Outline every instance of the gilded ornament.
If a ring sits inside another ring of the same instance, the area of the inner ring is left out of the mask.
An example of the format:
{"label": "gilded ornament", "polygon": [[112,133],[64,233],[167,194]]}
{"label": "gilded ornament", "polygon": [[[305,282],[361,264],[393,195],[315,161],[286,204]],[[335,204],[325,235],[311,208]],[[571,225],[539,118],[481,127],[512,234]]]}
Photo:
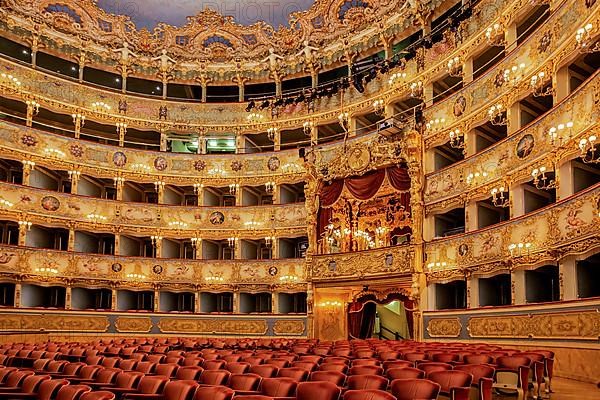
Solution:
{"label": "gilded ornament", "polygon": [[130,317],[118,316],[115,322],[115,327],[118,332],[139,333],[146,333],[151,331],[153,324],[151,318],[147,317],[142,318],[138,317]]}
{"label": "gilded ornament", "polygon": [[278,336],[287,335],[293,336],[298,335],[302,335],[305,330],[305,320],[292,320],[282,319],[274,322],[273,328],[273,333]]}
{"label": "gilded ornament", "polygon": [[445,337],[452,338],[456,338],[460,336],[462,329],[462,325],[459,318],[432,318],[428,320],[426,329],[430,337],[437,338]]}

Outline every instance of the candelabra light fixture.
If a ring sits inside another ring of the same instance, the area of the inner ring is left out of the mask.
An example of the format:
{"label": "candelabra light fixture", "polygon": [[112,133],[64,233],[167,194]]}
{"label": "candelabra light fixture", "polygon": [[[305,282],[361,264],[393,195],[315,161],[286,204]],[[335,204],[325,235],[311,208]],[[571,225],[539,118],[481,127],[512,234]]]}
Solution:
{"label": "candelabra light fixture", "polygon": [[28,168],[33,169],[35,166],[36,165],[34,161],[28,160],[22,160],[22,162],[23,166]]}
{"label": "candelabra light fixture", "polygon": [[192,237],[191,240],[191,244],[194,249],[198,248],[202,243],[202,238],[198,237]]}
{"label": "candelabra light fixture", "polygon": [[227,239],[227,243],[229,248],[235,248],[237,243],[239,240],[239,238],[235,237],[230,237],[228,238]]}
{"label": "candelabra light fixture", "polygon": [[152,235],[151,237],[150,235],[151,243],[151,244],[153,247],[157,247],[158,243],[159,245],[163,238],[163,237],[159,235]]}
{"label": "candelabra light fixture", "polygon": [[466,144],[464,135],[460,129],[458,128],[451,130],[449,133],[449,143],[450,147],[457,149],[465,149]]}
{"label": "candelabra light fixture", "polygon": [[517,257],[529,254],[529,252],[533,246],[532,243],[528,242],[524,243],[520,242],[518,243],[511,243],[508,247],[511,257]]}
{"label": "candelabra light fixture", "polygon": [[39,268],[35,268],[35,272],[45,274],[54,274],[54,275],[58,274],[59,271],[55,268],[47,267],[37,267]]}
{"label": "candelabra light fixture", "polygon": [[45,148],[44,150],[44,154],[49,158],[63,158],[66,156],[65,152],[64,152],[61,150],[53,148]]}
{"label": "candelabra light fixture", "polygon": [[445,118],[436,118],[431,120],[426,124],[426,126],[427,130],[431,132],[436,132],[444,128]]}
{"label": "candelabra light fixture", "polygon": [[525,71],[526,65],[525,63],[521,63],[517,65],[514,65],[510,68],[505,69],[503,75],[504,82],[509,84],[514,87],[518,86],[520,82],[524,79],[525,75]]}
{"label": "candelabra light fixture", "polygon": [[151,171],[151,167],[145,164],[137,163],[131,165],[131,169],[136,172],[141,173],[146,173]]}
{"label": "candelabra light fixture", "polygon": [[297,282],[298,281],[298,277],[293,275],[284,275],[280,277],[280,281],[285,284],[292,284]]}
{"label": "candelabra light fixture", "polygon": [[30,230],[32,226],[32,222],[24,220],[19,220],[18,223],[19,227],[23,227],[24,228],[28,231]]}
{"label": "candelabra light fixture", "polygon": [[88,220],[89,220],[95,223],[103,222],[107,221],[108,218],[106,216],[99,214],[95,213],[91,213],[86,216]]}
{"label": "candelabra light fixture", "polygon": [[311,136],[312,130],[314,126],[314,122],[312,121],[305,121],[303,124],[303,131],[306,136]]}
{"label": "candelabra light fixture", "polygon": [[229,185],[229,191],[230,195],[235,196],[239,190],[240,189],[240,185],[235,183],[233,183]]}
{"label": "candelabra light fixture", "polygon": [[410,86],[410,96],[414,98],[423,98],[424,90],[424,86],[422,81],[417,81],[419,82],[413,82]]}
{"label": "candelabra light fixture", "polygon": [[447,263],[445,262],[431,262],[427,264],[427,268],[430,270],[433,270],[434,268],[438,269],[442,269],[447,267]]}
{"label": "candelabra light fixture", "polygon": [[341,127],[347,132],[349,128],[349,113],[347,112],[342,111],[338,116],[338,121]]}
{"label": "candelabra light fixture", "polygon": [[156,191],[163,190],[166,185],[166,182],[158,180],[160,181],[154,181],[154,186]]}
{"label": "candelabra light fixture", "polygon": [[35,115],[39,113],[39,108],[41,105],[41,104],[34,100],[27,100],[25,104],[33,110],[33,114]]}
{"label": "candelabra light fixture", "polygon": [[455,57],[449,60],[447,64],[447,67],[448,75],[452,77],[462,77],[463,73],[462,67],[462,63],[460,57],[456,56]]}
{"label": "candelabra light fixture", "polygon": [[499,23],[495,23],[495,24],[487,28],[485,34],[486,40],[488,44],[492,46],[501,47],[505,45],[505,35],[503,26]]}
{"label": "candelabra light fixture", "polygon": [[120,176],[116,177],[113,177],[114,186],[118,188],[119,187],[123,185],[125,181],[125,178]]}
{"label": "candelabra light fixture", "polygon": [[587,164],[595,164],[600,163],[600,152],[596,149],[597,144],[596,143],[597,139],[596,135],[590,135],[586,138],[582,138],[579,142],[580,156],[583,162]]}
{"label": "candelabra light fixture", "polygon": [[548,138],[551,144],[554,145],[561,146],[565,142],[569,141],[571,138],[573,123],[574,122],[570,121],[565,123],[561,123],[556,126],[550,127],[548,131]]}
{"label": "candelabra light fixture", "polygon": [[385,113],[385,101],[382,99],[377,99],[372,102],[373,109],[375,114],[379,116],[383,116]]}
{"label": "candelabra light fixture", "polygon": [[253,113],[248,114],[246,118],[248,122],[253,123],[258,123],[264,120],[265,117],[262,114],[253,112]]}
{"label": "candelabra light fixture", "polygon": [[539,73],[531,77],[530,84],[530,88],[534,97],[539,97],[548,96],[553,94],[553,90],[552,86],[548,84],[551,81],[546,76],[544,71],[540,71]]}
{"label": "candelabra light fixture", "polygon": [[15,204],[3,198],[0,198],[0,207],[5,208],[12,208],[14,205]]}
{"label": "candelabra light fixture", "polygon": [[12,75],[10,74],[2,73],[0,76],[2,79],[2,81],[6,82],[7,85],[16,90],[20,88],[22,84],[20,80]]}
{"label": "candelabra light fixture", "polygon": [[203,190],[204,186],[203,184],[199,183],[194,183],[193,186],[194,194],[197,195]]}
{"label": "candelabra light fixture", "polygon": [[245,227],[252,230],[258,229],[259,226],[260,228],[261,222],[255,221],[246,221],[244,224]]}
{"label": "candelabra light fixture", "polygon": [[388,82],[389,85],[392,86],[396,83],[398,82],[402,82],[406,79],[407,75],[405,72],[396,72],[389,77]]}
{"label": "candelabra light fixture", "polygon": [[274,142],[279,132],[279,128],[277,127],[269,127],[267,130],[267,135],[269,140]]}
{"label": "candelabra light fixture", "polygon": [[208,174],[211,175],[222,175],[220,176],[226,175],[226,171],[223,169],[218,167],[216,168],[212,168],[208,170]]}
{"label": "candelabra light fixture", "polygon": [[275,191],[276,187],[276,183],[272,181],[265,183],[265,191],[269,194],[273,194]]}
{"label": "candelabra light fixture", "polygon": [[492,125],[501,126],[507,125],[508,121],[507,120],[506,111],[502,104],[498,103],[498,104],[491,106],[488,112],[488,119]]}
{"label": "candelabra light fixture", "polygon": [[281,167],[282,171],[283,172],[287,174],[288,173],[298,173],[302,171],[302,167],[297,164],[293,163],[286,163]]}
{"label": "candelabra light fixture", "polygon": [[71,114],[73,121],[74,124],[79,124],[79,127],[83,127],[85,124],[86,116],[80,113],[74,113],[72,114]]}
{"label": "candelabra light fixture", "polygon": [[491,193],[492,199],[492,204],[496,207],[506,208],[510,206],[509,196],[508,192],[504,186],[500,186],[500,187],[491,189]]}
{"label": "candelabra light fixture", "polygon": [[97,102],[92,103],[92,109],[97,112],[108,112],[110,111],[112,107],[106,103],[101,101]]}
{"label": "candelabra light fixture", "polygon": [[589,23],[577,31],[576,35],[577,49],[582,53],[594,53],[600,51],[600,40],[595,40],[593,33],[594,33],[594,28],[593,24]]}
{"label": "candelabra light fixture", "polygon": [[126,278],[133,280],[144,280],[146,279],[146,275],[139,273],[130,273],[126,275]]}
{"label": "candelabra light fixture", "polygon": [[80,177],[81,173],[80,171],[74,170],[69,170],[68,173],[69,180],[73,180],[73,179],[77,180]]}
{"label": "candelabra light fixture", "polygon": [[268,248],[272,248],[276,240],[275,236],[273,235],[269,236],[267,236],[264,238],[266,247]]}
{"label": "candelabra light fixture", "polygon": [[341,302],[337,301],[324,301],[319,303],[319,306],[322,307],[334,308],[341,307],[343,304]]}
{"label": "candelabra light fixture", "polygon": [[186,229],[188,226],[188,224],[184,222],[180,221],[173,221],[169,222],[169,224],[170,227],[176,229]]}
{"label": "candelabra light fixture", "polygon": [[548,176],[547,168],[545,166],[541,166],[541,167],[533,169],[531,174],[533,178],[533,183],[536,188],[540,190],[548,190],[556,188],[556,181]]}
{"label": "candelabra light fixture", "polygon": [[476,171],[478,172],[473,172],[468,174],[466,178],[467,185],[468,184],[478,184],[488,176],[488,173],[484,171],[482,172]]}
{"label": "candelabra light fixture", "polygon": [[204,278],[207,283],[212,284],[218,284],[224,282],[224,278],[222,276],[210,275]]}

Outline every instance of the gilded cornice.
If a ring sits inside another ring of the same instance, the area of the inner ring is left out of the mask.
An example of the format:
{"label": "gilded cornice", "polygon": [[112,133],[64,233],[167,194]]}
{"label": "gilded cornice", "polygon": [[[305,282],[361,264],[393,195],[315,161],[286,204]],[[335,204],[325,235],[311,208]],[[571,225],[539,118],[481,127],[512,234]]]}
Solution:
{"label": "gilded cornice", "polygon": [[[83,284],[91,286],[129,288],[173,288],[177,290],[190,290],[225,291],[250,285],[250,289],[255,285],[267,285],[271,288],[285,288],[289,286],[281,282],[280,276],[297,276],[299,281],[292,286],[302,289],[306,281],[305,259],[251,260],[202,260],[147,258],[87,254],[83,257],[80,253],[0,245],[0,275],[3,280],[24,281],[70,285],[75,284]],[[216,285],[207,283],[206,277],[223,277],[222,283]],[[48,268],[58,270],[56,274],[37,273],[36,268]],[[141,274],[147,276],[143,281],[127,277],[128,274]]]}
{"label": "gilded cornice", "polygon": [[[538,211],[491,227],[453,237],[433,241],[426,244],[427,261],[436,262],[445,262],[447,266],[441,269],[434,267],[427,272],[428,282],[439,282],[460,279],[470,275],[491,275],[501,271],[510,271],[516,269],[527,269],[553,262],[565,256],[582,254],[600,246],[600,237],[598,229],[600,206],[600,185],[596,185],[581,193]],[[508,246],[512,243],[527,243],[532,243],[530,251],[511,255]]]}
{"label": "gilded cornice", "polygon": [[[83,113],[89,119],[113,124],[123,121],[132,127],[157,130],[171,130],[187,132],[194,129],[209,132],[261,133],[274,124],[281,129],[301,127],[308,117],[317,125],[337,120],[341,105],[339,96],[319,99],[316,103],[315,108],[316,112],[308,112],[305,108],[289,110],[283,113],[273,121],[268,119],[259,123],[248,123],[246,118],[248,114],[244,111],[245,105],[240,103],[228,104],[185,103],[131,96],[111,94],[105,90],[79,84],[19,65],[6,60],[0,60],[0,68],[10,70],[12,74],[21,80],[23,84],[18,93],[11,92],[10,88],[4,87],[5,95],[14,98],[34,98],[45,108],[66,114]],[[388,103],[408,97],[410,83],[420,80],[426,83],[436,79],[440,72],[444,70],[449,58],[455,55],[453,50],[458,44],[448,38],[443,42],[435,44],[425,55],[427,70],[420,71],[414,59],[408,61],[404,70],[407,74],[409,80],[389,86],[387,82],[387,76],[379,76],[369,84],[363,94],[350,89],[344,96],[343,109],[351,115],[371,111],[373,99],[383,97]],[[476,10],[469,23],[464,27],[463,42],[459,44],[462,53],[473,54],[479,50],[484,40],[484,31],[488,23],[497,19],[504,10],[497,2],[484,1],[476,6]],[[118,100],[126,100],[128,105],[128,114],[100,113],[92,110],[91,103],[102,101],[118,111]],[[168,119],[162,122],[158,116],[158,110],[161,105],[168,105]],[[519,9],[530,4],[524,0],[519,0],[506,7],[510,10]],[[466,87],[473,91],[477,85],[471,84]],[[430,108],[436,109],[440,106],[436,104]]]}
{"label": "gilded cornice", "polygon": [[[579,136],[599,131],[598,117],[600,113],[598,99],[600,88],[600,74],[598,72],[571,96],[534,122],[493,146],[445,169],[426,175],[426,188],[424,194],[427,214],[442,211],[467,202],[471,200],[489,197],[490,190],[495,186],[520,183],[531,179],[531,169],[544,165],[551,170],[554,165],[571,158],[578,153]],[[548,128],[569,121],[573,121],[573,127],[570,131],[571,139],[565,138],[561,147],[553,145],[548,138]],[[518,152],[519,145],[524,137],[533,138],[533,148],[526,154]],[[484,181],[468,184],[465,177],[474,172],[486,172],[487,176]]]}
{"label": "gilded cornice", "polygon": [[392,277],[390,276],[409,275],[415,270],[414,259],[415,249],[411,246],[396,246],[392,247],[349,253],[342,253],[313,256],[311,266],[310,264],[312,281],[333,281],[343,279],[348,279],[359,280],[367,278],[374,278],[383,276]]}
{"label": "gilded cornice", "polygon": [[[73,195],[24,186],[0,183],[1,198],[12,203],[13,207],[0,210],[0,214],[3,218],[18,221],[26,215],[26,219],[31,222],[54,226],[66,226],[75,230],[89,230],[97,232],[117,232],[121,234],[152,235],[160,230],[162,236],[172,238],[187,238],[200,236],[204,239],[223,239],[234,236],[233,232],[245,238],[260,238],[271,235],[287,237],[306,234],[306,211],[304,203],[282,205],[235,207],[192,207],[122,202],[84,196]],[[106,221],[98,222],[90,221],[87,216],[93,214],[106,217]],[[219,218],[210,218],[218,214],[224,216],[221,224]],[[179,228],[173,228],[172,222],[178,223]],[[182,227],[181,223],[188,225]]]}
{"label": "gilded cornice", "polygon": [[[137,30],[129,17],[109,14],[96,6],[93,0],[66,0],[59,4],[72,10],[71,14],[60,12],[47,12],[46,7],[53,3],[49,0],[7,1],[2,4],[5,35],[46,48],[56,55],[67,55],[77,61],[82,53],[85,62],[102,69],[110,69],[123,62],[113,53],[127,43],[135,56],[118,66],[140,76],[165,75],[169,79],[186,82],[203,79],[215,82],[231,82],[236,70],[246,79],[263,80],[271,75],[290,75],[307,70],[326,67],[340,61],[346,52],[355,55],[372,53],[382,40],[390,41],[401,34],[410,35],[428,16],[443,13],[450,5],[440,1],[399,3],[392,0],[373,0],[357,5],[346,0],[317,0],[308,11],[295,12],[290,15],[290,27],[274,28],[261,21],[247,27],[236,23],[232,17],[224,16],[207,8],[196,15],[188,18],[188,23],[180,28],[161,23],[151,32],[146,29]],[[269,71],[269,64],[264,62],[272,47],[285,58],[277,65],[275,71]],[[317,62],[301,54],[304,40],[319,48]],[[164,49],[174,62],[162,68],[152,59],[159,56]]]}

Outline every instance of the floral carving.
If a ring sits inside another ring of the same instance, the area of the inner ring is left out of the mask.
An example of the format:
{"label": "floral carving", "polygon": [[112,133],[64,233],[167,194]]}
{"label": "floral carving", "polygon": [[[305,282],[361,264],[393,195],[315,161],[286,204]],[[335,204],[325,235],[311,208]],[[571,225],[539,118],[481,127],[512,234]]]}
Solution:
{"label": "floral carving", "polygon": [[194,163],[194,169],[199,172],[205,170],[206,166],[206,162],[202,160],[196,160]]}
{"label": "floral carving", "polygon": [[430,337],[459,337],[461,333],[462,328],[462,324],[458,318],[433,318],[428,321],[426,329]]}
{"label": "floral carving", "polygon": [[77,158],[79,158],[83,156],[84,150],[82,146],[78,144],[72,144],[69,146],[69,150],[72,155]]}
{"label": "floral carving", "polygon": [[37,145],[38,141],[37,137],[31,134],[27,133],[26,133],[22,135],[21,140],[22,144],[29,147],[33,147]]}
{"label": "floral carving", "polygon": [[232,171],[237,172],[238,172],[243,168],[243,164],[239,160],[235,160],[231,162],[231,167]]}

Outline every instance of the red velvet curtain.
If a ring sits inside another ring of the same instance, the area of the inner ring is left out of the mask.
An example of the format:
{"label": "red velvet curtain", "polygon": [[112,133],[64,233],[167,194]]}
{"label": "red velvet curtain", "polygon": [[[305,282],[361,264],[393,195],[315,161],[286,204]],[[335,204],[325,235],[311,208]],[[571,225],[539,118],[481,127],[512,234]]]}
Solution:
{"label": "red velvet curtain", "polygon": [[[357,300],[350,304],[348,310],[348,329],[351,337],[358,338],[363,338],[365,332],[369,331],[369,338],[372,333],[375,315],[375,309],[368,308],[367,305],[376,303],[379,304],[387,304],[395,300],[402,301],[405,311],[409,333],[412,337],[414,330],[414,321],[413,312],[414,314],[415,301],[399,293],[391,293],[385,300],[380,300],[371,295],[357,298]],[[372,317],[372,322],[368,319]]]}
{"label": "red velvet curtain", "polygon": [[339,197],[342,192],[344,185],[344,179],[339,179],[331,182],[331,183],[322,185],[319,191],[320,207],[329,207],[333,205],[337,201]]}
{"label": "red velvet curtain", "polygon": [[333,213],[333,209],[331,208],[320,208],[318,212],[317,225],[317,233],[320,237],[326,229],[326,227],[330,222]]}
{"label": "red velvet curtain", "polygon": [[360,200],[367,200],[375,196],[382,184],[385,178],[385,169],[372,171],[358,177],[351,177],[346,179],[345,183],[348,190],[354,197]]}
{"label": "red velvet curtain", "polygon": [[388,180],[393,188],[400,191],[405,191],[410,189],[411,183],[410,177],[407,169],[398,167],[390,167],[386,169]]}

